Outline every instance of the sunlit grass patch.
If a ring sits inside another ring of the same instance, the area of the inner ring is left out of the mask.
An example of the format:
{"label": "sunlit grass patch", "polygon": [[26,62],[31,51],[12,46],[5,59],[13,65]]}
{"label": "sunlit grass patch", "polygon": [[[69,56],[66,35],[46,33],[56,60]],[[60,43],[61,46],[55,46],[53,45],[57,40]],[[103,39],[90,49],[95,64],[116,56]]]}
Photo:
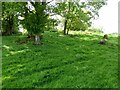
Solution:
{"label": "sunlit grass patch", "polygon": [[95,34],[72,34],[65,36],[55,32],[48,32],[48,31],[44,33],[43,41],[42,39],[43,45],[41,46],[35,46],[31,43],[25,44],[19,44],[15,42],[18,38],[23,38],[27,36],[9,36],[3,37],[3,52],[2,59],[3,57],[2,64],[2,69],[3,79],[2,77],[3,84],[3,88],[68,88],[66,87],[73,88],[117,88],[118,86],[117,81],[118,69],[117,71],[118,63],[117,65],[118,55],[118,38],[111,35],[110,36],[108,42],[108,44],[104,45],[97,44],[101,39],[103,35]]}

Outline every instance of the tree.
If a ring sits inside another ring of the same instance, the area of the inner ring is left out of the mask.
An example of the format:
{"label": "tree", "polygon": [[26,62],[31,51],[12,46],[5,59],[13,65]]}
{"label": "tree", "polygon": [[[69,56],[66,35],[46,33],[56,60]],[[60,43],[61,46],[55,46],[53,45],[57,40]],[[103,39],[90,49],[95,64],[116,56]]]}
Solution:
{"label": "tree", "polygon": [[68,33],[70,29],[79,30],[86,30],[90,25],[91,27],[91,19],[94,19],[99,16],[98,14],[98,10],[104,5],[106,4],[106,1],[102,1],[102,2],[99,1],[97,2],[93,0],[94,1],[80,2],[80,0],[74,0],[74,2],[69,2],[69,1],[57,3],[56,7],[57,5],[57,7],[54,8],[54,12],[58,14],[59,15],[61,15],[64,19],[64,34],[68,34]]}
{"label": "tree", "polygon": [[2,31],[4,35],[11,35],[16,32],[16,31],[18,27],[18,20],[19,12],[21,9],[21,7],[18,7],[23,3],[17,2],[2,2]]}
{"label": "tree", "polygon": [[45,0],[43,1],[45,2],[34,2],[30,1],[31,7],[32,5],[34,9],[32,10],[29,6],[28,4],[28,7],[30,8],[25,8],[25,15],[24,13],[25,17],[24,22],[25,24],[24,25],[28,32],[33,35],[35,36],[35,40],[34,44],[37,45],[41,45],[41,36],[44,31],[47,20],[47,14],[45,12],[46,7],[46,3]]}

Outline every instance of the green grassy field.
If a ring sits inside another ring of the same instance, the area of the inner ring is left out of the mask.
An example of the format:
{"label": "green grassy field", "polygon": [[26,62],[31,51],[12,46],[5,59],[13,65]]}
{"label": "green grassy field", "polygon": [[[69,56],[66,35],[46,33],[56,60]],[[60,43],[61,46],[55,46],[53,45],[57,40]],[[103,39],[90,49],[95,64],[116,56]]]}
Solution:
{"label": "green grassy field", "polygon": [[117,36],[113,35],[109,35],[109,39],[107,44],[106,45],[102,45],[98,44],[103,35],[101,34],[80,34],[63,36],[58,33],[52,32],[45,32],[44,34],[43,41],[42,39],[43,45],[41,46],[35,46],[31,43],[25,44],[19,44],[15,41],[19,39],[17,38],[23,38],[26,36],[3,36],[2,39],[3,40],[2,47],[2,78],[3,88],[117,88],[118,86],[118,54],[118,40]]}

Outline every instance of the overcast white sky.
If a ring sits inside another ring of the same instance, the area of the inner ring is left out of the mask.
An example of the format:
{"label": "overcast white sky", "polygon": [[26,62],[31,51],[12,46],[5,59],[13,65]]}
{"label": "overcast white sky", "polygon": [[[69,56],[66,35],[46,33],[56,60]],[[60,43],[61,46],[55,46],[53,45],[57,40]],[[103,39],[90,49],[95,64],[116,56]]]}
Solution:
{"label": "overcast white sky", "polygon": [[118,3],[120,0],[108,0],[107,2],[108,4],[104,6],[100,9],[99,14],[100,15],[98,20],[94,21],[94,26],[96,27],[100,27],[104,29],[102,30],[106,33],[109,33],[118,32]]}

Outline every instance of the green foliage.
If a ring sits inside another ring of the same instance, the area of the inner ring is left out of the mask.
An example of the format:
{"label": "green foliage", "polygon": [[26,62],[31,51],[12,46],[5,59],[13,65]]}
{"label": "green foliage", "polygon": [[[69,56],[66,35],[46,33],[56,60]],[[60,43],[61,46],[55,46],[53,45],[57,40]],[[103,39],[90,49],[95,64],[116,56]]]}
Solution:
{"label": "green foliage", "polygon": [[27,36],[9,36],[3,37],[2,50],[3,50],[2,59],[2,83],[3,87],[1,88],[118,88],[118,60],[118,40],[117,36],[113,35],[109,35],[108,45],[99,45],[98,43],[102,37],[104,35],[102,34],[81,34],[73,35],[73,37],[69,36],[70,35],[65,36],[59,35],[55,33],[51,32],[45,32],[44,34],[43,41],[44,43],[41,47],[32,45],[32,43],[19,45],[19,44],[15,42],[18,38],[23,38]]}
{"label": "green foliage", "polygon": [[98,18],[98,11],[102,6],[106,4],[106,0],[102,2],[98,1],[99,2],[93,1],[84,2],[80,3],[80,0],[76,0],[73,2],[65,1],[67,2],[61,2],[57,4],[53,11],[58,14],[65,18],[66,21],[67,19],[67,24],[64,25],[65,28],[69,30],[69,29],[74,30],[82,30],[84,31],[90,27],[92,22],[91,23],[91,19],[97,18],[95,17],[97,16]]}
{"label": "green foliage", "polygon": [[[50,30],[54,31],[55,30],[55,26],[59,25],[58,24],[58,21],[54,19],[48,18],[46,25],[45,31],[50,31]],[[56,29],[56,31],[57,31],[57,30]]]}
{"label": "green foliage", "polygon": [[[32,6],[36,9],[33,11],[27,8],[27,3],[25,2],[4,2],[2,3],[3,15],[3,31],[9,31],[12,30],[7,28],[11,27],[17,30],[18,22],[18,16],[20,15],[26,18],[24,20],[22,23],[23,26],[27,29],[29,33],[38,34],[42,33],[45,29],[52,28],[56,25],[54,25],[49,24],[55,21],[51,20],[48,20],[48,14],[52,13],[60,15],[65,18],[66,21],[67,19],[66,29],[71,30],[86,30],[91,24],[90,20],[94,18],[95,18],[96,14],[98,17],[98,11],[102,6],[106,4],[106,1],[100,2],[92,1],[84,2],[80,3],[80,0],[76,0],[73,2],[67,2],[69,1],[57,3],[54,7],[50,6],[48,6],[44,1],[44,4],[39,2],[31,2]],[[12,21],[15,23],[11,24],[9,22],[9,21],[12,22]],[[54,22],[56,23],[56,21]],[[8,26],[10,27],[7,27]]]}
{"label": "green foliage", "polygon": [[2,2],[2,31],[10,34],[13,33],[17,32],[18,28],[18,17],[20,14],[21,11],[22,13],[22,9],[21,8],[23,3],[21,2]]}
{"label": "green foliage", "polygon": [[29,11],[25,17],[24,22],[25,22],[25,26],[29,33],[37,34],[41,34],[45,29],[46,24],[47,20],[47,16],[44,11],[45,9],[45,5],[40,4],[39,2],[35,2],[35,4],[33,5],[35,9],[36,10],[30,11],[28,8]]}
{"label": "green foliage", "polygon": [[88,29],[88,31],[98,33],[103,33],[102,29],[98,28],[97,28],[92,27]]}

